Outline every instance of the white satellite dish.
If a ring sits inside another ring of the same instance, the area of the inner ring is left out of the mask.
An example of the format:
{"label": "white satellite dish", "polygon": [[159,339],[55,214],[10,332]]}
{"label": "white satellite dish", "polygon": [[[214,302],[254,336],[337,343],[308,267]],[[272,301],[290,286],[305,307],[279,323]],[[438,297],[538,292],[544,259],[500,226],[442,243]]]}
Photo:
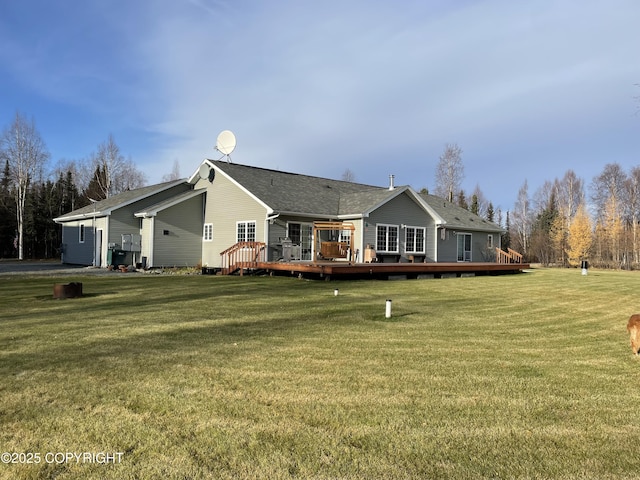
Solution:
{"label": "white satellite dish", "polygon": [[228,130],[224,130],[217,136],[216,150],[220,151],[224,155],[230,155],[234,150],[236,146],[236,139],[234,133]]}
{"label": "white satellite dish", "polygon": [[202,179],[207,179],[209,175],[209,167],[205,164],[203,163],[199,168],[199,177]]}

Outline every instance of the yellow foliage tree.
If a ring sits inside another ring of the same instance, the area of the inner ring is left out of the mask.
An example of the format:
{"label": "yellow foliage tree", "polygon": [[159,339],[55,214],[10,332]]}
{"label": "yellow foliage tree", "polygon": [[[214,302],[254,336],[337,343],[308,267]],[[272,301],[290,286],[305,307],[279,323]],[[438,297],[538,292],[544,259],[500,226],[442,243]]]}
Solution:
{"label": "yellow foliage tree", "polygon": [[576,266],[580,264],[580,261],[588,259],[593,241],[593,234],[591,221],[584,204],[581,204],[577,211],[569,228],[567,255],[570,265]]}

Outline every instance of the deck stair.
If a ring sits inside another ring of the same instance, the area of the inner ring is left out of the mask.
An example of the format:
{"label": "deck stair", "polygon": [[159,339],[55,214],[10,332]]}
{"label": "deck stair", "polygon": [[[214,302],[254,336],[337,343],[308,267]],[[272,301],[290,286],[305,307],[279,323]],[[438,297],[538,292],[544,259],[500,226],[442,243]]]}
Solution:
{"label": "deck stair", "polygon": [[262,242],[248,241],[237,243],[220,253],[222,257],[222,264],[221,275],[230,275],[239,272],[242,276],[245,270],[254,270],[258,268],[258,264],[266,261],[266,244]]}
{"label": "deck stair", "polygon": [[509,264],[513,263],[518,264],[523,264],[523,255],[515,251],[510,248],[508,248],[506,252],[496,246],[496,263],[505,264]]}

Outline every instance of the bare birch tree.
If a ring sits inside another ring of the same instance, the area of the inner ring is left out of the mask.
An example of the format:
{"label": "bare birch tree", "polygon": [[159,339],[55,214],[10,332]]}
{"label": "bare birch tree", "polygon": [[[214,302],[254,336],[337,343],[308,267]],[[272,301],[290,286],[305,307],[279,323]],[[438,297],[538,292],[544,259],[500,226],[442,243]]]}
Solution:
{"label": "bare birch tree", "polygon": [[625,184],[628,213],[627,211],[628,222],[630,222],[632,231],[631,233],[632,239],[632,261],[636,264],[640,262],[638,223],[640,219],[640,167],[634,167],[631,171],[628,179]]}
{"label": "bare birch tree", "polygon": [[341,180],[348,182],[355,182],[356,178],[354,172],[348,168],[346,168],[341,177]]}
{"label": "bare birch tree", "polygon": [[18,257],[21,261],[24,257],[23,241],[24,237],[24,218],[27,193],[30,184],[42,169],[50,156],[45,144],[35,126],[34,120],[28,121],[17,111],[14,120],[10,127],[6,129],[0,140],[0,157],[8,161],[9,169],[9,177],[14,189],[16,205],[17,239]]}
{"label": "bare birch tree", "polygon": [[462,161],[462,149],[455,143],[453,144],[446,144],[444,152],[440,157],[436,168],[435,181],[436,179],[435,195],[445,198],[449,201],[453,203],[453,196],[460,191],[461,184],[464,177],[464,167]]}
{"label": "bare birch tree", "polygon": [[596,216],[600,217],[606,214],[607,205],[612,197],[617,203],[622,200],[624,188],[624,184],[627,178],[625,173],[619,164],[615,163],[605,165],[602,173],[594,178],[591,187],[592,197],[596,210]]}
{"label": "bare birch tree", "polygon": [[518,192],[518,197],[511,215],[511,227],[514,233],[511,239],[516,245],[516,249],[519,249],[523,255],[527,256],[528,252],[533,220],[532,218],[531,203],[528,193],[528,183],[526,180]]}
{"label": "bare birch tree", "polygon": [[113,195],[128,190],[144,186],[146,180],[144,174],[136,168],[131,159],[126,160],[122,154],[111,133],[106,142],[99,145],[96,153],[92,155],[92,160],[91,162],[94,172],[96,167],[100,167],[103,171],[103,175],[97,177],[102,198],[108,198]]}
{"label": "bare birch tree", "polygon": [[165,182],[177,180],[181,178],[180,171],[180,165],[179,161],[175,158],[173,165],[171,173],[163,175],[162,180],[162,182]]}
{"label": "bare birch tree", "polygon": [[557,195],[558,217],[554,223],[553,230],[553,242],[558,256],[557,258],[563,266],[567,261],[566,253],[568,248],[567,244],[570,225],[580,205],[584,204],[585,200],[584,183],[582,179],[578,177],[573,170],[568,170],[560,181],[557,181]]}

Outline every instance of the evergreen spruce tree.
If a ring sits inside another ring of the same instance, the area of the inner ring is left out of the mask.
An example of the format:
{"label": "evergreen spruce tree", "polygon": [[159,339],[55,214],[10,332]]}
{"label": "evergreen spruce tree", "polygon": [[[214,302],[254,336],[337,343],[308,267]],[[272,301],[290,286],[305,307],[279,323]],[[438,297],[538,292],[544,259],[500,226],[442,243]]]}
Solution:
{"label": "evergreen spruce tree", "polygon": [[14,195],[11,189],[9,163],[6,159],[2,176],[0,180],[0,258],[10,258],[16,256],[16,250],[14,246],[14,242],[16,234],[15,207]]}

